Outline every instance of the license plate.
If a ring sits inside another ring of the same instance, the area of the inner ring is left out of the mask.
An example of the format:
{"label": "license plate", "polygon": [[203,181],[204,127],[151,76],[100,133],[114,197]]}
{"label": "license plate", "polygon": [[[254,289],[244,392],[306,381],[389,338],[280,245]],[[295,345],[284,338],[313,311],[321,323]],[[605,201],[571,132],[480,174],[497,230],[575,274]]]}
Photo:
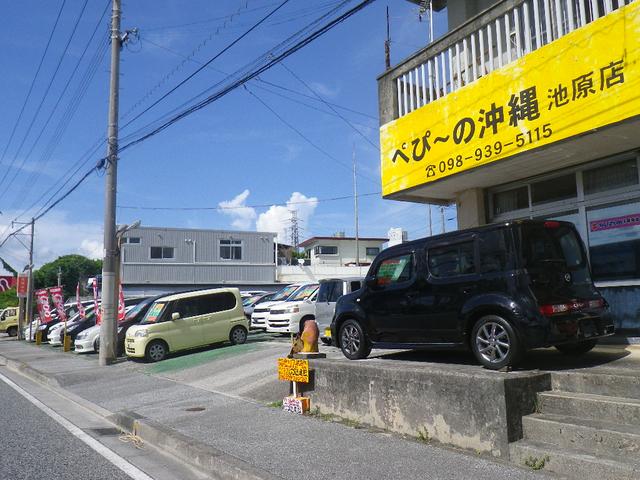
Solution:
{"label": "license plate", "polygon": [[134,339],[128,338],[126,339],[127,343],[134,343]]}
{"label": "license plate", "polygon": [[324,332],[324,336],[327,338],[331,338],[331,330],[330,328],[326,328]]}

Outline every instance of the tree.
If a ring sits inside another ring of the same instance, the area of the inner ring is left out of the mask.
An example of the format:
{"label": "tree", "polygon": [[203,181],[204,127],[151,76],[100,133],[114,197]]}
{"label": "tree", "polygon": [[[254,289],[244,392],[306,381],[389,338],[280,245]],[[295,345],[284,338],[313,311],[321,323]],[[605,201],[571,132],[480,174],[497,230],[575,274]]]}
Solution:
{"label": "tree", "polygon": [[59,268],[61,272],[61,281],[63,288],[65,298],[75,296],[76,285],[79,281],[83,283],[87,278],[95,276],[101,273],[102,267],[102,260],[93,260],[81,255],[66,255],[44,265],[34,272],[35,288],[44,288],[57,285],[58,272]]}
{"label": "tree", "polygon": [[4,291],[0,291],[0,310],[9,307],[18,306],[18,300],[16,292],[16,287]]}

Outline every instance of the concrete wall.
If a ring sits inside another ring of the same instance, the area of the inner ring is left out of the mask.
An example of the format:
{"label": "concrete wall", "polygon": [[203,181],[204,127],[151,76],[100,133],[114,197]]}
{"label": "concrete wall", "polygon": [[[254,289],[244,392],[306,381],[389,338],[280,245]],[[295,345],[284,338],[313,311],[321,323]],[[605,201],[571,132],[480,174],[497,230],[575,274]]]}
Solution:
{"label": "concrete wall", "polygon": [[466,190],[457,194],[456,196],[457,216],[458,228],[461,229],[475,227],[486,224],[487,222],[485,207],[484,193],[481,188],[475,188]]}
{"label": "concrete wall", "polygon": [[492,372],[462,365],[430,365],[422,363],[403,362],[390,365],[322,359],[310,362],[314,372],[314,382],[305,393],[311,397],[312,408],[318,407],[320,411],[392,431],[413,436],[427,435],[429,439],[467,449],[490,453],[497,457],[508,458],[508,443],[522,438],[522,417],[535,411],[535,392],[551,389],[551,380],[549,374],[511,372],[507,373]]}
{"label": "concrete wall", "polygon": [[310,266],[279,266],[277,271],[278,281],[282,283],[292,283],[309,281],[314,282],[322,279],[331,278],[362,277],[366,276],[370,266],[363,266],[359,267],[353,266],[348,267],[344,266],[330,265],[312,265]]}

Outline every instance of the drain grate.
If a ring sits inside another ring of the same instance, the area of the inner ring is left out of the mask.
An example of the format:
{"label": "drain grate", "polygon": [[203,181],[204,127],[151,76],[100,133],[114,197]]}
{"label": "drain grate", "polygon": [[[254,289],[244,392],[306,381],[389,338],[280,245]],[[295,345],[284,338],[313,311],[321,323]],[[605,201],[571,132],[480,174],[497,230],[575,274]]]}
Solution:
{"label": "drain grate", "polygon": [[195,407],[190,407],[185,409],[185,411],[190,412],[197,412],[204,411],[205,409],[205,407],[197,406]]}

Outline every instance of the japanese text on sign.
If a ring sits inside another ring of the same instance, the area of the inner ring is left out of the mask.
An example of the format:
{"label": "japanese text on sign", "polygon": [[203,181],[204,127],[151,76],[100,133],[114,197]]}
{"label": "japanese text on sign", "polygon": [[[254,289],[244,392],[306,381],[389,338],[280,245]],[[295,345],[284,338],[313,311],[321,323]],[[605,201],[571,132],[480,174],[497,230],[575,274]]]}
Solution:
{"label": "japanese text on sign", "polygon": [[640,90],[635,85],[640,75],[640,37],[634,33],[640,29],[640,4],[631,4],[569,34],[454,92],[381,127],[382,173],[383,195],[390,195],[535,148],[632,117],[640,113]]}
{"label": "japanese text on sign", "polygon": [[305,383],[309,383],[309,364],[307,360],[302,359],[280,358],[278,360],[278,376],[279,380],[291,381],[296,382]]}

